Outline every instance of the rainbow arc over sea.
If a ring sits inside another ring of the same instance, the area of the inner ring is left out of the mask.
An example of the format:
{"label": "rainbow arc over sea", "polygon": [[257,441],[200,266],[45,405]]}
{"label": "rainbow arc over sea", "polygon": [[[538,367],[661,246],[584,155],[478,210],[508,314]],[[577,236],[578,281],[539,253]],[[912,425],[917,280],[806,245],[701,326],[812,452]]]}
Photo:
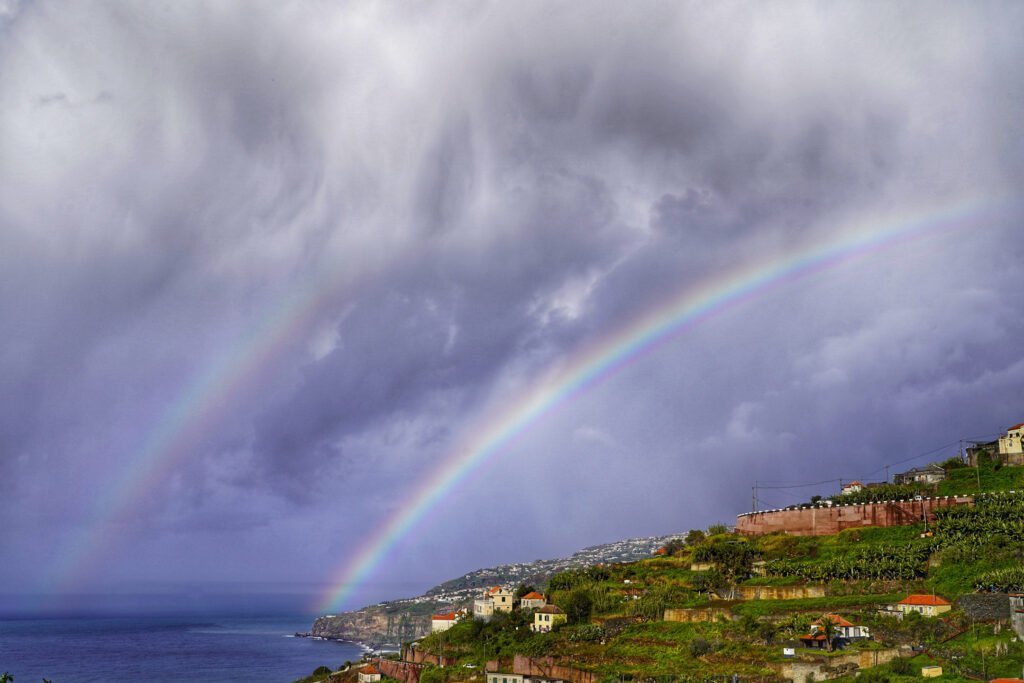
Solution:
{"label": "rainbow arc over sea", "polygon": [[505,404],[504,408],[485,418],[433,469],[412,494],[401,496],[406,503],[383,521],[339,568],[316,608],[321,613],[356,607],[348,603],[400,541],[422,522],[447,495],[500,453],[531,426],[582,393],[665,344],[713,318],[784,287],[846,264],[962,229],[978,228],[1000,215],[1011,203],[1008,199],[974,198],[950,205],[894,215],[867,223],[854,221],[833,231],[831,238],[725,272],[692,286],[653,306],[617,330],[578,349],[569,358]]}

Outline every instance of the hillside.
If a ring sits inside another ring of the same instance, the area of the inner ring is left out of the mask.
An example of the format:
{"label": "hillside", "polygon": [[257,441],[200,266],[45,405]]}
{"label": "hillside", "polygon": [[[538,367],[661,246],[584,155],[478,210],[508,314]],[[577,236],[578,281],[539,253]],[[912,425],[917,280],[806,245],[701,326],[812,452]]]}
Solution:
{"label": "hillside", "polygon": [[[966,681],[1019,676],[1024,669],[1024,601],[1010,596],[1024,591],[1024,469],[983,462],[980,467],[953,468],[947,482],[927,490],[913,487],[904,493],[923,512],[901,525],[852,527],[831,535],[735,534],[720,526],[671,538],[648,539],[647,553],[664,543],[664,552],[634,560],[564,566],[543,580],[523,569],[481,570],[434,588],[423,600],[480,595],[480,587],[495,583],[536,585],[558,609],[546,611],[547,625],[531,610],[496,612],[488,621],[467,618],[446,631],[424,636],[398,661],[379,661],[386,675],[414,683],[486,683],[482,671],[498,671],[511,682],[526,674],[573,682],[740,680],[763,683],[835,679],[844,683],[906,683],[922,678],[926,666],[941,681]],[[924,522],[926,496],[961,495],[948,505],[931,507]]]}
{"label": "hillside", "polygon": [[363,643],[375,648],[397,645],[426,635],[430,630],[430,615],[469,606],[483,588],[495,585],[544,584],[557,573],[576,568],[631,561],[651,556],[656,549],[679,535],[671,535],[629,539],[584,548],[568,557],[502,565],[475,570],[434,587],[421,596],[387,601],[354,611],[320,617],[313,624],[311,634],[315,637],[338,639]]}

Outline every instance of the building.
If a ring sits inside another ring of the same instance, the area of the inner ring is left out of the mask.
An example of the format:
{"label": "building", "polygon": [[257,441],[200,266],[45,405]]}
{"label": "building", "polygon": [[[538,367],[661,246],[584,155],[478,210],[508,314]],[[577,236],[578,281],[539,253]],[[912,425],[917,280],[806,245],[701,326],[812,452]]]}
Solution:
{"label": "building", "polygon": [[556,625],[567,622],[567,616],[560,608],[554,605],[547,605],[537,610],[534,614],[534,622],[531,626],[531,630],[535,632],[550,632]]}
{"label": "building", "polygon": [[951,610],[951,604],[940,596],[921,594],[913,594],[896,604],[896,609],[903,615],[912,612],[916,612],[928,617],[933,617]]}
{"label": "building", "polygon": [[865,639],[871,637],[868,628],[856,625],[836,614],[826,614],[817,622],[811,624],[809,634],[800,637],[800,641],[807,647],[814,648],[827,648],[828,646],[821,622],[826,618],[834,625],[833,645],[842,646],[851,641]]}
{"label": "building", "polygon": [[941,666],[935,665],[921,667],[921,677],[924,678],[937,677],[942,676],[943,670]]}
{"label": "building", "polygon": [[490,621],[494,613],[494,603],[492,599],[488,597],[474,599],[473,612],[474,619],[481,619],[485,621]]}
{"label": "building", "polygon": [[371,664],[358,669],[358,679],[359,683],[378,683],[381,679],[381,672],[373,665]]}
{"label": "building", "polygon": [[1006,434],[998,439],[998,451],[1001,463],[1008,465],[1020,465],[1024,464],[1024,422],[1009,428]]}
{"label": "building", "polygon": [[850,483],[845,485],[841,489],[841,495],[843,495],[860,492],[865,488],[859,481],[854,481]]}
{"label": "building", "polygon": [[493,607],[493,611],[500,612],[511,612],[513,608],[514,594],[512,590],[501,586],[495,586],[489,589],[485,597],[492,600]]}
{"label": "building", "polygon": [[438,615],[432,615],[431,620],[431,633],[444,632],[456,624],[458,619],[458,613],[454,612]]}
{"label": "building", "polygon": [[521,609],[532,609],[544,607],[547,604],[544,595],[535,591],[525,594],[520,600],[520,605]]}
{"label": "building", "polygon": [[994,459],[998,458],[998,440],[987,442],[974,442],[966,447],[967,464],[972,467],[977,467],[979,457]]}
{"label": "building", "polygon": [[942,481],[946,478],[946,471],[934,462],[923,467],[915,468],[903,473],[896,474],[894,477],[894,483],[899,484],[911,484],[915,483],[928,484],[936,484]]}
{"label": "building", "polygon": [[487,672],[486,678],[487,683],[524,683],[524,676],[521,674],[497,672]]}

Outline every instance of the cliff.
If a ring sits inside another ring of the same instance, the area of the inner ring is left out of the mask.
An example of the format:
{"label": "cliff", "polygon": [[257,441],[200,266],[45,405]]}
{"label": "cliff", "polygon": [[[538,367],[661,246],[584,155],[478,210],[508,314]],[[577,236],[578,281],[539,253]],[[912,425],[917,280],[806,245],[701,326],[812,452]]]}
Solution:
{"label": "cliff", "polygon": [[434,587],[419,597],[384,602],[355,611],[320,617],[312,625],[311,636],[345,640],[362,643],[375,648],[393,646],[422,637],[430,633],[430,615],[470,606],[484,587],[500,584],[513,585],[521,583],[544,584],[553,574],[572,568],[635,560],[649,557],[662,545],[685,534],[629,539],[585,548],[568,557],[502,565],[473,571]]}
{"label": "cliff", "polygon": [[437,611],[450,609],[450,604],[431,601],[411,605],[400,602],[371,606],[355,611],[316,618],[310,631],[313,637],[336,639],[358,642],[374,648],[393,646],[422,637],[430,632],[430,615]]}

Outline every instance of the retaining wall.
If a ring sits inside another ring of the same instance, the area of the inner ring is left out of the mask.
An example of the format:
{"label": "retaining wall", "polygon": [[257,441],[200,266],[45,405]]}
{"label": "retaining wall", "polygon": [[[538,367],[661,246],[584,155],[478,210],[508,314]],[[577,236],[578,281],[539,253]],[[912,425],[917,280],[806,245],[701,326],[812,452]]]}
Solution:
{"label": "retaining wall", "polygon": [[772,668],[776,669],[781,677],[800,683],[806,680],[809,674],[813,674],[815,680],[825,680],[855,673],[859,669],[882,665],[902,655],[898,647],[889,649],[871,650],[848,654],[816,657],[812,662],[805,659],[792,660],[784,663],[773,664]]}
{"label": "retaining wall", "polygon": [[552,657],[533,658],[520,655],[515,655],[512,668],[513,673],[526,676],[558,679],[572,683],[596,683],[598,676],[591,672],[582,671],[557,664]]}
{"label": "retaining wall", "polygon": [[740,599],[745,600],[786,600],[827,597],[827,587],[822,585],[806,585],[802,586],[737,586]]}
{"label": "retaining wall", "polygon": [[687,609],[679,608],[670,608],[665,610],[663,620],[671,622],[693,623],[704,622],[715,622],[722,618],[729,620],[735,620],[737,617],[728,610],[720,608],[691,608]]}
{"label": "retaining wall", "polygon": [[406,683],[418,683],[420,675],[424,665],[406,662],[383,659],[377,659],[374,663],[384,676]]}
{"label": "retaining wall", "polygon": [[832,535],[846,529],[874,526],[879,527],[892,527],[917,523],[926,518],[932,521],[935,510],[956,505],[973,504],[973,496],[951,496],[947,497],[932,497],[921,500],[903,501],[890,501],[877,503],[823,506],[799,509],[774,510],[742,514],[737,517],[736,532],[748,535],[758,535],[779,532],[802,536]]}

